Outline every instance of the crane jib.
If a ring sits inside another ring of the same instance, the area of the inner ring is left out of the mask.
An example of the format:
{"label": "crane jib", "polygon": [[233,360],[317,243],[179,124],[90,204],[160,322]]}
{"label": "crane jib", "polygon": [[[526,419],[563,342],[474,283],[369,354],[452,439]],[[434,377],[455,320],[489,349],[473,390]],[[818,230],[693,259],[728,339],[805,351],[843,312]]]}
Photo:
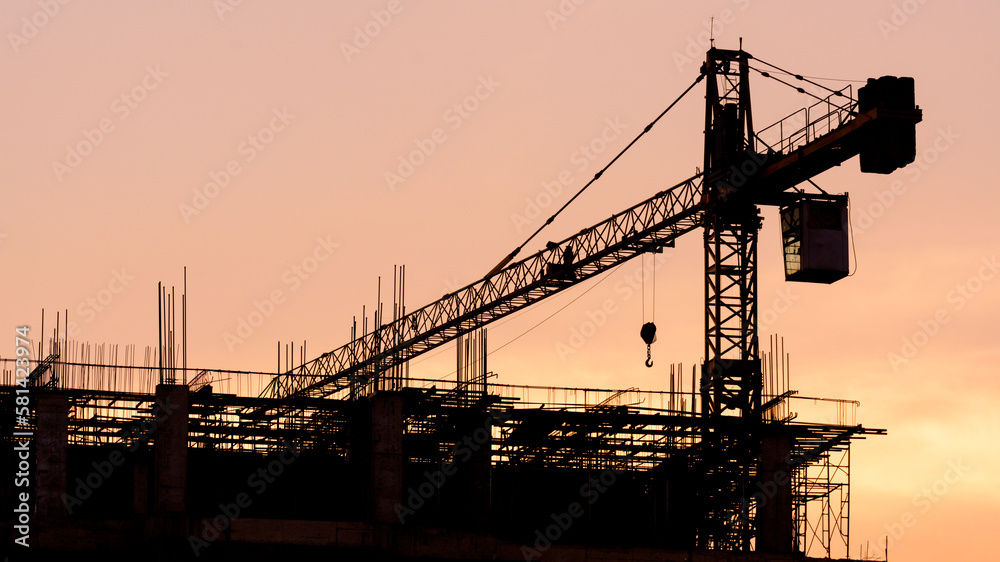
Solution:
{"label": "crane jib", "polygon": [[[273,380],[268,390],[275,397],[328,395],[345,387],[351,375],[371,371],[372,375],[413,358],[461,335],[510,314],[614,267],[640,254],[669,245],[675,238],[701,225],[701,215],[706,207],[702,194],[702,175],[698,174],[642,202],[529,257],[509,265],[492,276],[478,281],[443,297],[437,301],[408,314]],[[564,250],[571,245],[575,254],[572,263],[564,263]]]}

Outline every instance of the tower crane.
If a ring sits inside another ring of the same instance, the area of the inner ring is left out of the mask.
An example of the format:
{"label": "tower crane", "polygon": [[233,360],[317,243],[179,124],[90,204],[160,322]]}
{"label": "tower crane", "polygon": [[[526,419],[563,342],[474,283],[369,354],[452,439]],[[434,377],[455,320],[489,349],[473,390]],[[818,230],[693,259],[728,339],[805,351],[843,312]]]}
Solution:
{"label": "tower crane", "polygon": [[[763,403],[763,379],[758,338],[757,239],[761,225],[760,206],[780,206],[786,280],[831,284],[849,274],[847,195],[809,194],[796,186],[857,155],[862,172],[887,174],[915,160],[915,128],[923,114],[914,102],[914,79],[888,76],[870,80],[853,95],[851,85],[836,91],[754,57],[745,51],[712,48],[693,83],[604,168],[524,242],[481,279],[414,311],[400,313],[349,343],[273,378],[261,395],[281,399],[270,415],[282,417],[297,411],[299,399],[333,397],[354,399],[404,387],[399,368],[410,359],[583,282],[644,253],[661,251],[681,236],[699,229],[703,231],[705,304],[704,315],[705,345],[700,384],[700,442],[688,451],[701,476],[692,493],[702,520],[691,524],[697,547],[750,550],[753,544],[765,551],[786,552],[791,546],[791,523],[781,509],[790,510],[790,501],[754,502],[755,481],[787,448],[787,429],[763,424],[764,414],[787,396],[776,396]],[[519,261],[514,261],[521,249],[703,79],[706,83],[704,159],[701,171],[639,203]],[[749,76],[752,71],[817,98],[817,102],[759,131],[753,125]],[[794,79],[828,91],[822,98],[788,81]],[[640,331],[648,345],[656,335],[651,323]],[[847,428],[829,443],[837,443],[863,428]]]}
{"label": "tower crane", "polygon": [[[830,283],[847,274],[846,196],[809,196],[794,187],[858,154],[862,172],[887,174],[914,161],[916,126],[923,114],[914,103],[913,79],[888,76],[870,80],[853,97],[850,86],[835,91],[758,59],[743,50],[725,50],[712,47],[696,79],[681,96],[705,79],[706,89],[704,165],[700,172],[637,204],[519,261],[513,261],[521,246],[484,277],[415,311],[400,315],[343,345],[272,379],[261,395],[274,398],[364,396],[386,387],[386,373],[417,356],[587,280],[644,253],[671,246],[678,237],[701,228],[704,234],[705,276],[705,351],[701,382],[702,414],[710,418],[734,414],[748,421],[759,420],[762,411],[757,312],[757,234],[761,224],[759,205],[781,206],[787,280]],[[760,131],[754,129],[748,77],[751,71],[786,84],[820,101]],[[795,78],[830,92],[821,98],[787,81]]]}

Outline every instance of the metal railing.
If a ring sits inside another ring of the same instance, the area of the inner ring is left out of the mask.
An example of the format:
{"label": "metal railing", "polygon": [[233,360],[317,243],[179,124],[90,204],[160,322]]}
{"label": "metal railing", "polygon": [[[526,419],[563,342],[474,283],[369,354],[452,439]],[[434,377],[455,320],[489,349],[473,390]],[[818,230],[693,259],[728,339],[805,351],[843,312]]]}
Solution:
{"label": "metal railing", "polygon": [[842,89],[819,101],[810,106],[798,110],[756,133],[754,150],[758,153],[775,153],[788,154],[802,146],[842,126],[856,115],[857,102],[853,95],[853,85],[847,85]]}

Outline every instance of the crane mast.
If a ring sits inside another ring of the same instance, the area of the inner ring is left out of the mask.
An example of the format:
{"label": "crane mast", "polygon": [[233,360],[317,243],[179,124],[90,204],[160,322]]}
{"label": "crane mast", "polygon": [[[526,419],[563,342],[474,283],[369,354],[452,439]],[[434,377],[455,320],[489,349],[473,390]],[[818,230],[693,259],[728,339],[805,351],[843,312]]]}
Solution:
{"label": "crane mast", "polygon": [[742,170],[746,162],[755,162],[749,82],[749,57],[746,52],[710,49],[702,70],[706,77],[704,160],[705,181],[704,196],[710,207],[704,215],[705,344],[700,387],[702,416],[713,421],[726,414],[739,416],[744,423],[739,431],[718,432],[714,423],[703,426],[701,453],[707,484],[696,491],[708,520],[727,522],[720,526],[698,525],[702,531],[696,539],[701,548],[748,549],[753,533],[749,499],[759,440],[755,427],[760,419],[762,381],[757,330],[757,239],[761,221],[754,197],[736,197],[751,189]]}
{"label": "crane mast", "polygon": [[[703,71],[706,75],[705,147],[704,156],[705,184],[704,195],[710,209],[704,216],[705,297],[705,351],[701,387],[703,415],[718,416],[732,411],[747,420],[759,416],[761,407],[759,352],[757,328],[757,235],[761,225],[759,213],[752,197],[735,198],[739,192],[752,189],[743,170],[767,157],[753,153],[753,130],[750,98],[748,54],[742,51],[729,51],[712,48],[708,53]],[[735,173],[741,174],[736,182]]]}

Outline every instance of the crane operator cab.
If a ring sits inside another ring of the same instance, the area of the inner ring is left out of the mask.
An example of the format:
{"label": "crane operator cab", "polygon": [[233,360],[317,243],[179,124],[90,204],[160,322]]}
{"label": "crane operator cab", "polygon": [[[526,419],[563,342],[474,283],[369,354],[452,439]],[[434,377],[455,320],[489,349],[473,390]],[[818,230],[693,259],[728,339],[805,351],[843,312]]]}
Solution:
{"label": "crane operator cab", "polygon": [[781,227],[786,280],[829,284],[849,275],[848,195],[821,196],[804,194],[799,200],[780,209]]}

